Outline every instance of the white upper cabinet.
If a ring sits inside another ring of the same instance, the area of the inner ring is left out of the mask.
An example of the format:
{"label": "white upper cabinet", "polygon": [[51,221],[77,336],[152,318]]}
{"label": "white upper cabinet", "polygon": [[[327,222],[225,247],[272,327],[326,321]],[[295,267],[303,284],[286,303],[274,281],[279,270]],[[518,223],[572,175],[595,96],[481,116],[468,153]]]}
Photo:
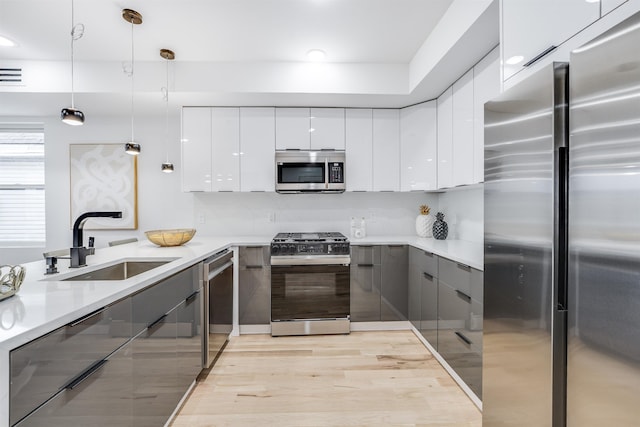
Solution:
{"label": "white upper cabinet", "polygon": [[432,190],[437,189],[437,110],[436,101],[429,101],[409,107],[400,110],[400,156],[400,185],[401,191]]}
{"label": "white upper cabinet", "polygon": [[452,87],[449,87],[437,100],[437,151],[438,155],[437,180],[437,186],[439,189],[450,188],[453,184],[453,167],[452,163],[453,159],[453,112]]}
{"label": "white upper cabinet", "polygon": [[501,40],[504,80],[523,69],[524,65],[554,46],[559,46],[571,37],[600,18],[600,2],[593,2],[582,0],[501,0],[502,26]]}
{"label": "white upper cabinet", "polygon": [[603,16],[608,13],[612,11],[612,10],[626,2],[628,0],[600,0],[601,8],[601,16]]}
{"label": "white upper cabinet", "polygon": [[271,107],[257,107],[255,108],[240,108],[240,169],[241,173],[240,188],[242,192],[259,191],[268,191],[273,192],[275,188],[275,161],[274,157],[275,143],[275,109]]}
{"label": "white upper cabinet", "polygon": [[399,191],[400,187],[400,144],[399,113],[399,109],[373,109],[373,191]]}
{"label": "white upper cabinet", "polygon": [[309,120],[310,124],[309,132],[310,138],[310,149],[314,150],[329,149],[345,150],[345,108],[311,108]]}
{"label": "white upper cabinet", "polygon": [[212,129],[211,124],[211,109],[207,107],[191,107],[182,109],[182,136],[181,140],[182,156],[182,191],[188,192],[211,191],[212,176],[212,167],[211,160],[212,156],[211,133]]}
{"label": "white upper cabinet", "polygon": [[240,171],[239,108],[211,108],[211,136],[212,170],[213,174],[212,187],[212,191],[240,191]]}
{"label": "white upper cabinet", "polygon": [[499,95],[501,90],[500,77],[500,65],[499,48],[495,48],[478,63],[474,68],[474,111],[473,118],[474,122],[473,173],[473,181],[478,183],[484,181],[484,104]]}
{"label": "white upper cabinet", "polygon": [[299,149],[306,150],[310,149],[310,108],[275,108],[276,145],[276,149],[280,150],[291,149]]}
{"label": "white upper cabinet", "polygon": [[473,117],[474,109],[474,88],[473,69],[471,69],[453,84],[452,91],[453,127],[453,177],[452,182],[453,186],[465,185],[473,183],[473,157],[474,143],[473,139],[474,135]]}
{"label": "white upper cabinet", "polygon": [[346,109],[345,113],[346,157],[345,175],[347,191],[373,191],[373,113],[372,109]]}

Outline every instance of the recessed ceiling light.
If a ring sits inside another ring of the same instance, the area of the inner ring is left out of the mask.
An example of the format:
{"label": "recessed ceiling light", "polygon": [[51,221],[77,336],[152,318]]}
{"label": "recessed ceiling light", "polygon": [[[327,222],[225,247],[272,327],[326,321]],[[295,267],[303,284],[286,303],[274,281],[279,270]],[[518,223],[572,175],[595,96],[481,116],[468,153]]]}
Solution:
{"label": "recessed ceiling light", "polygon": [[314,49],[307,52],[307,57],[310,61],[315,62],[320,62],[325,60],[326,58],[326,53],[322,50],[318,49]]}
{"label": "recessed ceiling light", "polygon": [[5,36],[0,35],[0,47],[12,47],[16,46],[16,43],[12,40]]}
{"label": "recessed ceiling light", "polygon": [[516,55],[509,58],[504,62],[509,65],[515,65],[523,61],[524,57],[520,55]]}

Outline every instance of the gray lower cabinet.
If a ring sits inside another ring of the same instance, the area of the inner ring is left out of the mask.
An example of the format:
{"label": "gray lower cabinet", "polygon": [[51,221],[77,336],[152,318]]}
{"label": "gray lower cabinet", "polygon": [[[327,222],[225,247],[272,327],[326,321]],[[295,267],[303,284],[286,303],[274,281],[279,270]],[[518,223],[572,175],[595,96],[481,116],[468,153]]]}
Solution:
{"label": "gray lower cabinet", "polygon": [[10,425],[15,424],[97,363],[104,359],[131,338],[131,298],[127,298],[89,314],[28,343],[10,352]]}
{"label": "gray lower cabinet", "polygon": [[438,321],[437,348],[438,352],[465,382],[477,396],[481,398],[482,386],[482,295],[483,291],[482,272],[444,258],[438,258]]}
{"label": "gray lower cabinet", "polygon": [[181,398],[184,392],[178,379],[178,353],[176,328],[177,322],[177,306],[156,320],[132,340],[133,356],[133,391],[132,395],[133,407],[133,426],[157,426],[164,425]]}
{"label": "gray lower cabinet", "polygon": [[408,310],[408,245],[381,245],[381,321],[407,320],[409,315]]}
{"label": "gray lower cabinet", "polygon": [[425,271],[420,271],[420,277],[421,293],[420,297],[421,313],[419,330],[421,334],[432,346],[435,350],[439,350],[438,345],[438,279],[432,274]]}
{"label": "gray lower cabinet", "polygon": [[271,285],[270,258],[269,246],[241,246],[239,249],[239,264],[238,268],[239,272],[239,325],[266,325],[270,324],[271,308],[271,295],[270,291]]}
{"label": "gray lower cabinet", "polygon": [[64,389],[21,421],[17,426],[48,427],[91,426],[118,427],[129,427],[133,425],[133,400],[122,397],[131,395],[133,370],[132,359],[132,345],[126,344],[108,357],[104,359],[70,383],[66,385]]}
{"label": "gray lower cabinet", "polygon": [[103,426],[153,426],[164,425],[186,391],[201,370],[202,362],[202,311],[199,275],[200,265],[196,265],[159,282],[133,295],[94,312],[10,352],[10,425],[31,426],[68,426],[72,425]]}
{"label": "gray lower cabinet", "polygon": [[381,246],[369,245],[351,245],[350,284],[350,305],[351,321],[357,322],[366,321],[380,321],[381,319],[381,262]]}

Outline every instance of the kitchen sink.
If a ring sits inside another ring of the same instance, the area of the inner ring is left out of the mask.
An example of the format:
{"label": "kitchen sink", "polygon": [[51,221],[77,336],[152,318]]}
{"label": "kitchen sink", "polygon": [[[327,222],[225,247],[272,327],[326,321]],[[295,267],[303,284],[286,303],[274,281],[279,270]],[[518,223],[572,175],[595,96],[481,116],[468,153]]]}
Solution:
{"label": "kitchen sink", "polygon": [[153,269],[172,261],[177,258],[164,259],[133,259],[120,261],[114,264],[106,266],[89,271],[83,271],[76,274],[71,273],[53,278],[47,280],[68,281],[120,281],[125,280]]}

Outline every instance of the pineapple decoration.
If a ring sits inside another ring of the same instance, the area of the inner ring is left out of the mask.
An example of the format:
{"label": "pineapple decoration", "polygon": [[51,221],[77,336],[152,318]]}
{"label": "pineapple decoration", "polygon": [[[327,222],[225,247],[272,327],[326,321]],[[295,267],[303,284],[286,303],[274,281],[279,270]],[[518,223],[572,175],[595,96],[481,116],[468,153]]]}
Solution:
{"label": "pineapple decoration", "polygon": [[420,214],[417,216],[415,226],[416,224],[416,232],[419,237],[432,237],[432,231],[433,217],[430,213],[430,208],[426,205],[420,205]]}
{"label": "pineapple decoration", "polygon": [[436,220],[433,224],[433,237],[438,240],[446,240],[448,233],[448,224],[444,220],[444,215],[441,211],[436,214]]}

